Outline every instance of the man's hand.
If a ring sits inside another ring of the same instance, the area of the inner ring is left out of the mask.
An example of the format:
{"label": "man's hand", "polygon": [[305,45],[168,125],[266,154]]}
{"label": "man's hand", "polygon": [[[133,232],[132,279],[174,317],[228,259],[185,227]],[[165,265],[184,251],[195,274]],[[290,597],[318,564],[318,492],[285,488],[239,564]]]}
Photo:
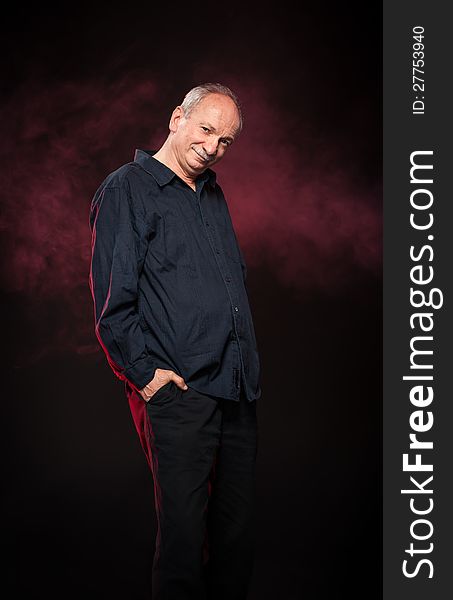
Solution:
{"label": "man's hand", "polygon": [[141,395],[146,402],[150,400],[150,399],[159,389],[170,381],[174,381],[177,386],[184,390],[189,389],[183,378],[175,373],[174,371],[157,368],[154,373],[154,377],[140,392]]}

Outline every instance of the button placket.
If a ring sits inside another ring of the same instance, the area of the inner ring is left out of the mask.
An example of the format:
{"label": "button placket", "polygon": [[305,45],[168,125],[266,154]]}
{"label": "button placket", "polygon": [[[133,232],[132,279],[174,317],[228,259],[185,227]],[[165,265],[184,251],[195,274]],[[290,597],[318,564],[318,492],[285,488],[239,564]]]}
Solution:
{"label": "button placket", "polygon": [[238,324],[240,313],[238,304],[236,299],[238,296],[233,279],[227,268],[226,260],[222,260],[221,246],[219,236],[214,220],[207,218],[203,210],[201,196],[203,187],[201,187],[196,193],[201,219],[218,268],[226,288],[232,309],[233,318],[232,321],[234,329],[234,340],[237,351],[238,362],[233,367],[233,394],[237,395],[240,385],[241,373],[244,370],[241,346],[239,339]]}

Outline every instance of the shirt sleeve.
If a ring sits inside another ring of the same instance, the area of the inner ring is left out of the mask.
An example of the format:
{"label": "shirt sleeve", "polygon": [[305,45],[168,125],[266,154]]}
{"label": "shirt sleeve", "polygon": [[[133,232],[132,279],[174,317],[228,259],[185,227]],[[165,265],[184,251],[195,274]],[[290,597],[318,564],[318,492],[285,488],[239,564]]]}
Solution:
{"label": "shirt sleeve", "polygon": [[133,203],[127,185],[120,187],[107,187],[99,189],[93,200],[90,216],[90,226],[92,233],[92,250],[89,281],[94,304],[95,332],[113,371],[120,379],[129,381],[138,391],[153,379],[156,366],[155,360],[147,349],[138,311],[139,280],[148,242],[147,224],[144,216]]}

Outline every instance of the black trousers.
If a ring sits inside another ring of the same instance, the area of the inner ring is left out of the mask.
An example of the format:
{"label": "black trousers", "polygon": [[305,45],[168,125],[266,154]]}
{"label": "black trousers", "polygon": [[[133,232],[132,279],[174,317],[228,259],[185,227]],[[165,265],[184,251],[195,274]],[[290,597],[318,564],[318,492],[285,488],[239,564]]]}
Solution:
{"label": "black trousers", "polygon": [[256,402],[248,402],[242,394],[239,402],[222,399],[200,393],[190,388],[184,391],[171,382],[158,390],[146,406],[158,528],[153,566],[152,600],[245,600],[253,568],[255,525],[254,521],[255,469],[257,450],[257,431]]}

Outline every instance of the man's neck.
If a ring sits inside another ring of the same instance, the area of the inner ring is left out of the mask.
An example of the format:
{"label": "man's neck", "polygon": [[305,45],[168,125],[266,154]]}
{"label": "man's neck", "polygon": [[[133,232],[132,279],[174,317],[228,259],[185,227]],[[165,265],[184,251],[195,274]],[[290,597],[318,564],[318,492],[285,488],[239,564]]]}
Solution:
{"label": "man's neck", "polygon": [[186,183],[195,191],[196,189],[196,183],[195,178],[189,176],[182,171],[177,162],[173,157],[171,150],[167,147],[167,143],[164,143],[162,147],[153,155],[153,159],[154,158],[169,168],[175,173]]}

